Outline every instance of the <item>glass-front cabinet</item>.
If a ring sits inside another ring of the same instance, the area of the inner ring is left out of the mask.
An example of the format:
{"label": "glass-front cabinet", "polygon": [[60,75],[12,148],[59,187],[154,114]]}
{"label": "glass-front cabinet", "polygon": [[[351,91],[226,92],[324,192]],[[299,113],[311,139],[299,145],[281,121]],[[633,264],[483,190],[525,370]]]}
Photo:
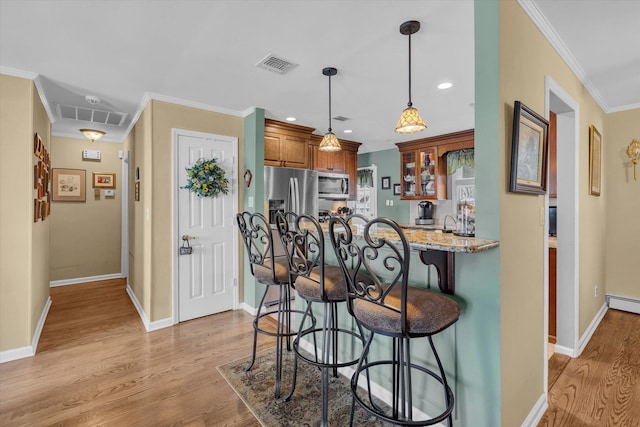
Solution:
{"label": "glass-front cabinet", "polygon": [[435,199],[437,195],[436,192],[436,179],[438,155],[436,146],[432,147],[408,151],[401,152],[401,199]]}
{"label": "glass-front cabinet", "polygon": [[474,129],[462,131],[419,139],[400,143],[396,143],[400,154],[400,177],[401,184],[400,198],[406,200],[447,199],[447,154],[456,150],[474,148]]}

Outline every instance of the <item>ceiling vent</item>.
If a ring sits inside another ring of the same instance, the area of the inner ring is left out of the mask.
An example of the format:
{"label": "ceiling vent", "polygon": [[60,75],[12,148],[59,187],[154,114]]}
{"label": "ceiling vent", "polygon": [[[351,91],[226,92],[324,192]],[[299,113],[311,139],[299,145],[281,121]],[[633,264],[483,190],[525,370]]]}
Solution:
{"label": "ceiling vent", "polygon": [[344,122],[350,120],[350,118],[342,116],[336,116],[332,118],[334,120]]}
{"label": "ceiling vent", "polygon": [[268,54],[268,55],[258,62],[256,66],[263,69],[280,74],[285,74],[291,70],[299,65],[291,62],[283,58],[278,57],[272,54]]}
{"label": "ceiling vent", "polygon": [[116,112],[111,112],[88,108],[65,105],[57,104],[58,115],[62,118],[89,122],[103,124],[118,126],[123,126],[128,113]]}

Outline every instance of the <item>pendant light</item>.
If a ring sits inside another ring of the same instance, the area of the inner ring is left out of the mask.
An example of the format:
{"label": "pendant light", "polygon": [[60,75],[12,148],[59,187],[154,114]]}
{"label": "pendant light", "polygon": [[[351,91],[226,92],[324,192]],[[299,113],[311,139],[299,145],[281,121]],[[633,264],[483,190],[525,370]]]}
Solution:
{"label": "pendant light", "polygon": [[327,67],[322,69],[322,74],[329,77],[329,125],[328,132],[324,136],[318,148],[319,151],[336,152],[341,150],[341,146],[336,136],[332,131],[331,124],[331,77],[337,75],[337,69],[332,67]]}
{"label": "pendant light", "polygon": [[105,135],[105,132],[100,130],[90,129],[80,129],[79,131],[92,142],[94,142],[98,140],[103,136]]}
{"label": "pendant light", "polygon": [[400,25],[400,33],[404,35],[408,35],[409,45],[409,101],[405,110],[403,111],[395,129],[395,132],[400,133],[413,133],[422,131],[426,129],[426,125],[420,116],[416,108],[412,107],[411,94],[411,35],[420,30],[420,23],[417,21],[407,21]]}

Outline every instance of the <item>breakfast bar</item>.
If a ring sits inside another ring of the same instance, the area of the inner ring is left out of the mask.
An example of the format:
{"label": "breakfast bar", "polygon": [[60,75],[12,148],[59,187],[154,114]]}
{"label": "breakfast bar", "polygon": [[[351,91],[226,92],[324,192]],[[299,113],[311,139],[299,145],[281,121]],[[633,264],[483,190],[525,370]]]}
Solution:
{"label": "breakfast bar", "polygon": [[[455,253],[476,253],[485,251],[499,246],[499,241],[470,237],[462,237],[449,233],[444,233],[439,230],[429,230],[419,227],[402,225],[401,227],[412,249],[419,252],[421,261],[427,266],[433,265],[438,273],[438,286],[442,292],[455,295]],[[391,238],[396,235],[384,229],[379,229],[373,236]],[[358,229],[355,234],[360,234]]]}

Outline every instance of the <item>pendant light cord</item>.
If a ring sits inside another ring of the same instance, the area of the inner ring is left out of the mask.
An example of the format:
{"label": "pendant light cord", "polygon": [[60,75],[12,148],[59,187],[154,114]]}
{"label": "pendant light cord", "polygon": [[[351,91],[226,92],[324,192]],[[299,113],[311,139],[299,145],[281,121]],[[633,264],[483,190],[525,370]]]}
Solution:
{"label": "pendant light cord", "polygon": [[409,66],[408,74],[409,78],[409,98],[408,107],[412,107],[411,92],[411,41],[411,34],[408,34],[408,41],[409,55],[408,53],[409,62],[408,60]]}
{"label": "pendant light cord", "polygon": [[331,75],[329,75],[329,126],[328,131],[331,132],[332,132],[331,121]]}

